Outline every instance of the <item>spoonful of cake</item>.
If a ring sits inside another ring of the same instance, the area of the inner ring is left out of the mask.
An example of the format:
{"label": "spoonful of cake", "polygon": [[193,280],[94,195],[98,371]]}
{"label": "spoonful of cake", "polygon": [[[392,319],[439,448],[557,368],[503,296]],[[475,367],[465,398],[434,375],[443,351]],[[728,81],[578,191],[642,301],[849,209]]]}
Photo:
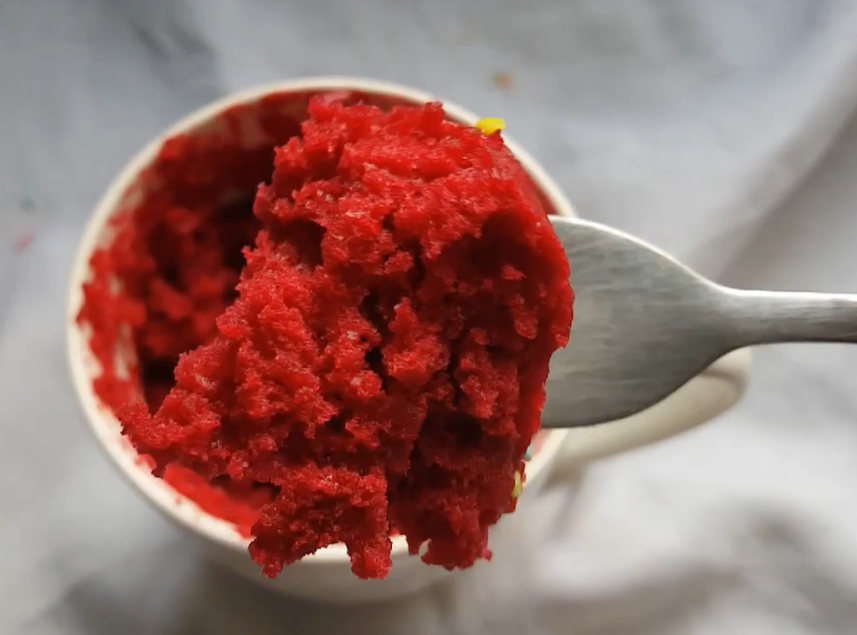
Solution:
{"label": "spoonful of cake", "polygon": [[841,294],[739,290],[721,286],[699,275],[655,247],[626,233],[592,222],[556,216],[550,219],[569,260],[572,284],[575,291],[574,320],[570,343],[552,356],[542,421],[543,428],[566,428],[592,425],[627,417],[657,403],[728,352],[748,346],[784,342],[857,342],[857,295]]}

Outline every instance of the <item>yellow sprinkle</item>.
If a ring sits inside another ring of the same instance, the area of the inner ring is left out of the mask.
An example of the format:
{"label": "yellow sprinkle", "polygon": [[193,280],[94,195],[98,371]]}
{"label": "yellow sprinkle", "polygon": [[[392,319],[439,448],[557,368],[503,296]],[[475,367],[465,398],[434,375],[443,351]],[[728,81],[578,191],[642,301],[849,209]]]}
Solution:
{"label": "yellow sprinkle", "polygon": [[483,118],[476,123],[475,127],[479,129],[484,134],[488,135],[496,133],[505,129],[505,120],[498,118]]}
{"label": "yellow sprinkle", "polygon": [[514,477],[514,485],[512,493],[512,498],[518,498],[521,494],[523,489],[521,476],[520,472],[516,471]]}

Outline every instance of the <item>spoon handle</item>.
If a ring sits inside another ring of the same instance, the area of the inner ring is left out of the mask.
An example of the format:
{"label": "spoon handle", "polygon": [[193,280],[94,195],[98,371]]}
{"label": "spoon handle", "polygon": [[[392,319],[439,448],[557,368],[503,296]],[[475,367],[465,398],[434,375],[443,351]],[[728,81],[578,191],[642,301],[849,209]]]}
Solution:
{"label": "spoon handle", "polygon": [[798,292],[752,291],[733,289],[725,289],[729,302],[732,333],[738,347],[752,345],[785,342],[840,342],[857,343],[857,295]]}

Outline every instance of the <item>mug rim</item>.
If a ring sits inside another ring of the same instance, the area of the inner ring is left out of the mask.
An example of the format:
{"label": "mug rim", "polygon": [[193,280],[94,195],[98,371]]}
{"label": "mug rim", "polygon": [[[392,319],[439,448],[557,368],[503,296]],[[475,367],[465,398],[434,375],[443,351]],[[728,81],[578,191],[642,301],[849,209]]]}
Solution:
{"label": "mug rim", "polygon": [[[348,76],[319,76],[263,84],[230,94],[207,104],[187,115],[158,134],[129,160],[111,182],[96,205],[79,242],[69,281],[65,321],[67,359],[74,389],[88,425],[102,449],[127,480],[160,512],[193,534],[201,535],[226,548],[245,552],[250,540],[240,534],[234,524],[203,511],[196,503],[173,490],[166,482],[151,475],[126,437],[121,434],[121,425],[110,409],[96,396],[93,387],[94,371],[98,368],[83,329],[76,320],[83,300],[82,287],[90,272],[90,259],[109,220],[116,213],[127,190],[156,157],[166,139],[195,129],[234,106],[253,103],[272,93],[353,90],[371,94],[401,98],[414,104],[440,100],[446,113],[454,120],[473,126],[480,118],[468,109],[418,89],[389,82]],[[506,145],[527,172],[538,190],[549,200],[558,215],[577,216],[570,202],[557,184],[534,158],[513,140],[504,135]],[[543,474],[559,453],[569,431],[558,429],[546,431],[542,447],[527,464],[527,480],[534,480]],[[301,559],[300,564],[346,564],[349,558],[344,544],[338,543],[323,548]],[[408,547],[404,536],[393,535],[391,558],[408,555]]]}

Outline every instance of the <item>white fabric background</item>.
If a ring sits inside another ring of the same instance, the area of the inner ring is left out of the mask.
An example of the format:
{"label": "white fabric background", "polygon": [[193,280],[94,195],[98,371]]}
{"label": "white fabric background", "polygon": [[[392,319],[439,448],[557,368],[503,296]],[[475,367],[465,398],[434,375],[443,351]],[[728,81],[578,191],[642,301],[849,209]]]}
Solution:
{"label": "white fabric background", "polygon": [[[506,117],[511,134],[545,163],[584,215],[638,232],[727,283],[784,288],[854,290],[857,277],[857,118],[857,2],[847,0],[393,0],[0,0],[0,633],[111,635],[385,633],[555,633],[588,635],[841,634],[857,632],[857,376],[857,350],[836,346],[782,347],[758,352],[750,393],[739,408],[690,435],[592,467],[576,491],[565,481],[523,506],[497,542],[495,563],[469,571],[458,584],[393,604],[352,608],[322,608],[273,596],[211,565],[117,477],[84,428],[66,373],[62,328],[65,282],[76,241],[98,195],[125,160],[159,129],[212,98],[260,82],[312,74],[360,74],[420,86],[486,114]],[[497,71],[513,74],[514,87],[504,91],[490,81]],[[12,248],[27,231],[37,236],[26,250]]]}

